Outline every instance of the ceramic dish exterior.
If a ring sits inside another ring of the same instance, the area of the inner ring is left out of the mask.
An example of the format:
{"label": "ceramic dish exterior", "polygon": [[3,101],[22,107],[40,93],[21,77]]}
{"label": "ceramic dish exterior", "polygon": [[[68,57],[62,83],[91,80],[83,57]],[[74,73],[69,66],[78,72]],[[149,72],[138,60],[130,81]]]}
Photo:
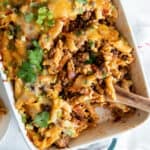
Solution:
{"label": "ceramic dish exterior", "polygon": [[10,106],[9,103],[10,102],[6,100],[6,97],[4,92],[4,88],[2,88],[2,80],[0,80],[0,98],[2,102],[6,108],[7,109],[7,113],[4,115],[0,116],[0,130],[1,128],[0,133],[0,143],[5,137],[5,136],[7,133],[10,123],[11,118],[11,114],[9,110]]}

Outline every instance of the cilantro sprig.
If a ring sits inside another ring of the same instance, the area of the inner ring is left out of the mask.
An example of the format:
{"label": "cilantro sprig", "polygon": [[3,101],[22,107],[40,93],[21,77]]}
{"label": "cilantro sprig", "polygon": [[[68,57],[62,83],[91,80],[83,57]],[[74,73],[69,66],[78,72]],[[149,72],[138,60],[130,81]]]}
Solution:
{"label": "cilantro sprig", "polygon": [[97,57],[93,54],[90,54],[90,55],[89,59],[85,61],[85,64],[93,64],[95,62],[96,58]]}
{"label": "cilantro sprig", "polygon": [[28,23],[31,23],[29,22],[33,21],[34,17],[35,17],[33,13],[31,11],[30,13],[26,13],[24,17],[25,17],[25,21]]}
{"label": "cilantro sprig", "polygon": [[25,124],[27,122],[27,118],[26,114],[22,114],[21,117],[23,123]]}
{"label": "cilantro sprig", "polygon": [[37,41],[33,41],[33,46],[35,47],[31,50],[29,50],[27,60],[23,62],[18,72],[18,74],[17,74],[19,78],[21,78],[24,82],[31,83],[35,82],[38,74],[41,70],[41,64],[43,56],[43,51],[40,47]]}
{"label": "cilantro sprig", "polygon": [[46,27],[52,27],[55,23],[55,21],[53,17],[53,13],[45,6],[41,6],[37,8],[35,9],[37,9],[37,13],[33,13],[33,12],[26,13],[24,14],[24,18],[27,23],[29,23],[33,21],[34,21],[39,25],[43,26],[44,25]]}
{"label": "cilantro sprig", "polygon": [[49,112],[45,111],[42,112],[37,114],[34,119],[33,122],[36,126],[43,128],[46,128],[48,126],[48,122],[50,117]]}
{"label": "cilantro sprig", "polygon": [[18,77],[22,79],[23,81],[28,82],[35,82],[36,78],[36,74],[34,70],[33,69],[33,65],[30,63],[26,61],[27,62],[23,62],[22,67],[21,65],[20,69],[18,73]]}
{"label": "cilantro sprig", "polygon": [[4,0],[0,2],[0,7],[5,7],[9,4],[9,0]]}
{"label": "cilantro sprig", "polygon": [[40,25],[45,25],[49,27],[51,27],[55,24],[55,20],[53,18],[53,14],[52,13],[47,7],[43,6],[44,7],[40,7],[38,10],[38,13],[36,23]]}
{"label": "cilantro sprig", "polygon": [[86,4],[87,2],[87,0],[75,0],[79,3],[82,4]]}
{"label": "cilantro sprig", "polygon": [[88,42],[89,47],[92,48],[93,48],[95,44],[94,41],[90,40]]}

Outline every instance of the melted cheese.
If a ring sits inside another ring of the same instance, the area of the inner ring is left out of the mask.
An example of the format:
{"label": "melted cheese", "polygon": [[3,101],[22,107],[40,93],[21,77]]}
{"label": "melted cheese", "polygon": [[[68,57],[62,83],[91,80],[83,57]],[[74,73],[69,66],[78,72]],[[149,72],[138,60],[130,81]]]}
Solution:
{"label": "melted cheese", "polygon": [[51,9],[54,15],[54,18],[70,18],[75,17],[76,14],[75,13],[73,10],[73,8],[72,1],[68,0],[55,0],[50,2],[48,8],[49,6],[50,11]]}
{"label": "melted cheese", "polygon": [[100,40],[101,39],[101,35],[99,33],[97,29],[94,28],[92,29],[87,30],[86,34],[88,39],[94,41]]}
{"label": "melted cheese", "polygon": [[94,0],[94,1],[97,7],[98,6],[102,6],[104,4],[104,0]]}
{"label": "melted cheese", "polygon": [[95,9],[96,9],[96,18],[99,19],[103,19],[104,18],[103,13],[104,7],[106,12],[107,10],[108,12],[110,5],[110,0],[93,0]]}

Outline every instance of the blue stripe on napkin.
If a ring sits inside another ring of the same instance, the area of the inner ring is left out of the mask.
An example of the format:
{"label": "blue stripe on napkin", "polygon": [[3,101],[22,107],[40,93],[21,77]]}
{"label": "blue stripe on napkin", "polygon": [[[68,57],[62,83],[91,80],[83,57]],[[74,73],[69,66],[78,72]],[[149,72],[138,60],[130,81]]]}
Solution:
{"label": "blue stripe on napkin", "polygon": [[108,149],[106,150],[114,150],[117,143],[117,139],[115,138],[113,138],[111,143]]}

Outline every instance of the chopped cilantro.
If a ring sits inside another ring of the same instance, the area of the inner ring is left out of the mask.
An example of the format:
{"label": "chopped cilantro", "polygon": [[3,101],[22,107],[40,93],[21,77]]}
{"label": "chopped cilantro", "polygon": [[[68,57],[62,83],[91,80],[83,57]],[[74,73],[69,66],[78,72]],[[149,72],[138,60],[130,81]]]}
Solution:
{"label": "chopped cilantro", "polygon": [[92,69],[91,71],[88,71],[87,73],[88,75],[92,75],[93,73]]}
{"label": "chopped cilantro", "polygon": [[85,78],[83,81],[83,84],[87,84],[88,82],[87,78],[86,80]]}
{"label": "chopped cilantro", "polygon": [[94,42],[91,40],[89,40],[88,43],[91,49],[92,48],[94,47]]}
{"label": "chopped cilantro", "polygon": [[40,48],[40,47],[39,43],[35,40],[33,40],[32,43],[35,48]]}
{"label": "chopped cilantro", "polygon": [[55,20],[53,19],[47,21],[47,26],[50,27],[54,26],[55,22]]}
{"label": "chopped cilantro", "polygon": [[65,132],[65,134],[71,137],[73,137],[75,134],[75,130],[72,128],[68,128]]}
{"label": "chopped cilantro", "polygon": [[102,79],[105,79],[107,77],[107,73],[105,71],[102,75]]}
{"label": "chopped cilantro", "polygon": [[27,121],[27,117],[26,114],[22,114],[21,116],[23,124],[24,123],[28,122]]}
{"label": "chopped cilantro", "polygon": [[25,14],[24,18],[25,16],[25,20],[27,23],[31,23],[29,22],[33,21],[34,17],[34,14],[32,13],[29,13]]}
{"label": "chopped cilantro", "polygon": [[41,69],[41,64],[43,56],[43,51],[40,47],[37,41],[33,41],[32,43],[33,43],[34,48],[33,50],[29,50],[28,55],[28,59],[24,62],[23,63],[18,72],[18,77],[22,79],[23,81],[32,83],[35,82],[37,75]]}
{"label": "chopped cilantro", "polygon": [[40,7],[40,3],[36,2],[31,2],[30,5],[30,7],[36,8]]}
{"label": "chopped cilantro", "polygon": [[86,4],[87,2],[87,0],[75,0],[79,3],[82,4]]}
{"label": "chopped cilantro", "polygon": [[57,113],[57,117],[60,118],[62,117],[62,110],[60,109]]}
{"label": "chopped cilantro", "polygon": [[44,5],[42,8],[41,6],[38,10],[38,14],[43,15],[47,16],[46,15],[47,11],[48,13],[48,10]]}
{"label": "chopped cilantro", "polygon": [[41,62],[43,57],[43,53],[41,49],[36,49],[38,50],[30,50],[28,56],[29,60],[32,65],[34,65],[38,66],[40,62]]}
{"label": "chopped cilantro", "polygon": [[9,4],[9,0],[4,0],[3,5],[6,6]]}
{"label": "chopped cilantro", "polygon": [[45,111],[42,112],[37,114],[34,119],[33,122],[33,123],[39,127],[44,128],[46,128],[48,125],[49,117],[50,119],[49,112]]}
{"label": "chopped cilantro", "polygon": [[38,19],[36,21],[37,24],[42,25],[44,22],[44,18],[45,20],[46,16],[38,16]]}
{"label": "chopped cilantro", "polygon": [[48,11],[47,16],[49,20],[53,19],[53,15],[51,11]]}
{"label": "chopped cilantro", "polygon": [[83,12],[84,12],[82,8],[80,8],[78,9],[79,13],[79,14],[83,14]]}
{"label": "chopped cilantro", "polygon": [[18,77],[22,79],[23,81],[28,82],[32,82],[30,83],[35,82],[36,78],[36,74],[34,70],[33,69],[33,65],[29,62],[23,62],[22,66],[20,67],[20,71],[19,69],[17,76],[18,74]]}
{"label": "chopped cilantro", "polygon": [[96,56],[92,54],[91,53],[89,60],[87,60],[86,59],[85,64],[93,64],[95,62],[96,58]]}
{"label": "chopped cilantro", "polygon": [[84,33],[83,32],[82,30],[78,30],[75,32],[76,36],[80,36]]}
{"label": "chopped cilantro", "polygon": [[55,23],[54,19],[53,18],[53,14],[52,13],[47,7],[43,6],[44,7],[40,7],[38,10],[38,14],[37,18],[36,23],[40,25],[46,25],[48,27],[52,27]]}
{"label": "chopped cilantro", "polygon": [[9,3],[9,0],[2,0],[4,1],[0,2],[0,6],[6,7]]}

